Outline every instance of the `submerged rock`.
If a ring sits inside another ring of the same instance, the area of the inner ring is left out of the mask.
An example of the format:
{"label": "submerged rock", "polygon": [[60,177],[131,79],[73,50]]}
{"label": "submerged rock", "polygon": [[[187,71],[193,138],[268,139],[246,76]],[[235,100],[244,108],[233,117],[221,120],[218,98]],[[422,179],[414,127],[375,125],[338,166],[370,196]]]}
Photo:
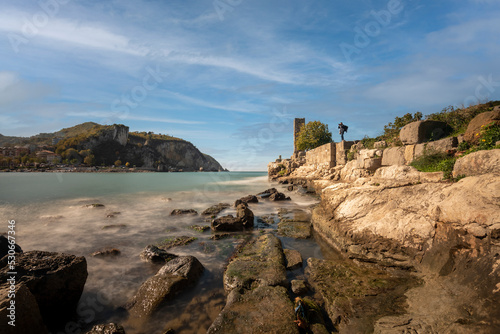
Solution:
{"label": "submerged rock", "polygon": [[206,334],[231,334],[235,333],[244,334],[256,333],[277,334],[298,334],[299,330],[297,326],[294,322],[295,317],[294,312],[293,305],[288,296],[288,292],[284,287],[278,286],[262,286],[240,293],[237,288],[229,294],[227,303],[223,310],[208,330]]}
{"label": "submerged rock", "polygon": [[108,324],[96,325],[88,332],[85,334],[125,334],[125,331],[123,327],[115,323],[110,323]]}
{"label": "submerged rock", "polygon": [[185,214],[194,215],[198,215],[198,212],[196,210],[192,209],[175,209],[169,214],[172,215],[187,215]]}
{"label": "submerged rock", "polygon": [[189,227],[189,228],[194,230],[198,232],[204,232],[209,229],[210,229],[210,226],[207,225],[203,226],[197,225],[193,225]]}
{"label": "submerged rock", "polygon": [[256,196],[254,195],[250,195],[243,197],[235,201],[235,202],[234,206],[236,207],[240,204],[245,203],[243,204],[254,203],[258,203],[258,200]]}
{"label": "submerged rock", "polygon": [[140,256],[142,260],[147,261],[153,263],[164,263],[169,261],[177,257],[176,255],[168,253],[168,252],[153,245],[149,245],[141,252]]}
{"label": "submerged rock", "polygon": [[95,252],[91,254],[91,256],[96,257],[104,257],[117,256],[121,254],[121,251],[115,248],[107,248]]}
{"label": "submerged rock", "polygon": [[300,239],[306,239],[312,237],[312,225],[310,221],[310,214],[302,210],[296,210],[298,209],[290,211],[279,211],[282,213],[280,215],[281,219],[278,225],[278,234],[282,236],[290,237]]}
{"label": "submerged rock", "polygon": [[286,262],[286,269],[288,270],[292,270],[297,268],[302,267],[303,260],[301,255],[299,251],[295,250],[288,249],[284,249],[284,253]]}
{"label": "submerged rock", "polygon": [[181,236],[177,237],[173,237],[165,239],[156,245],[160,248],[165,250],[168,249],[179,246],[183,246],[188,244],[198,239],[195,237],[184,236]]}
{"label": "submerged rock", "polygon": [[288,284],[286,277],[285,261],[280,239],[271,234],[266,234],[247,243],[240,251],[237,256],[229,264],[224,274],[224,287],[226,291],[243,288],[248,289],[252,289],[259,286],[274,286],[278,285],[287,286]]}
{"label": "submerged rock", "polygon": [[106,206],[100,203],[91,203],[93,204],[88,204],[83,207],[90,208],[102,208]]}
{"label": "submerged rock", "polygon": [[214,205],[209,208],[205,209],[202,213],[202,215],[204,215],[215,216],[221,212],[225,209],[230,207],[230,204],[226,203],[220,203],[215,205]]}
{"label": "submerged rock", "polygon": [[172,299],[178,294],[197,283],[204,269],[201,263],[195,257],[189,256],[180,256],[170,261],[159,270],[157,274],[147,280],[142,284],[137,293],[127,305],[130,315],[135,318],[139,318],[145,320],[165,304],[164,303]]}
{"label": "submerged rock", "polygon": [[[77,304],[81,296],[87,277],[87,264],[85,258],[67,254],[38,251],[23,252],[16,255],[16,284],[24,283],[36,299],[43,319],[48,328],[65,323],[71,316],[75,314]],[[0,282],[6,282],[10,276],[7,272],[11,271],[7,265],[7,256],[0,261]]]}
{"label": "submerged rock", "polygon": [[[267,198],[272,201],[279,201],[286,200],[290,200],[290,197],[289,197],[284,194],[280,192],[275,188],[270,188],[256,195],[259,196],[262,198]],[[293,187],[292,185],[292,189],[293,191]]]}

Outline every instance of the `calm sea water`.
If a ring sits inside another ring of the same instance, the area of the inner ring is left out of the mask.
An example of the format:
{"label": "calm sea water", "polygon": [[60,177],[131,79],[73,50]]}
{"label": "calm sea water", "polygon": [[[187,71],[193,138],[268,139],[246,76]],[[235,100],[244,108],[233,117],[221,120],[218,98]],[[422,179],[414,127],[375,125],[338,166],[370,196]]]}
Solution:
{"label": "calm sea water", "polygon": [[[210,225],[202,216],[169,216],[172,209],[194,209],[200,212],[210,206],[221,202],[232,203],[237,199],[250,194],[255,194],[276,185],[269,184],[265,172],[229,172],[225,173],[46,173],[0,173],[0,225],[0,233],[6,232],[8,220],[16,220],[16,241],[25,251],[40,250],[68,253],[87,257],[89,275],[80,306],[80,317],[77,322],[82,330],[86,330],[93,324],[114,321],[124,324],[128,333],[160,333],[167,327],[173,327],[179,333],[200,333],[205,331],[217,315],[225,299],[222,287],[223,267],[237,244],[241,241],[241,236],[216,241],[210,240],[211,232],[199,233],[190,228],[193,224]],[[145,280],[156,273],[160,267],[141,261],[139,255],[145,246],[178,236],[193,236],[198,239],[189,245],[173,248],[170,252],[179,255],[192,255],[198,258],[206,269],[200,283],[190,292],[177,299],[144,328],[128,321],[126,314],[121,308],[133,295]],[[316,202],[314,198],[293,193],[286,193],[292,197],[292,202],[274,202],[264,201],[250,206],[255,215],[276,214],[280,207],[297,207],[307,209]],[[319,246],[312,240],[297,240],[281,238],[285,247],[300,250],[304,258],[322,256]],[[114,258],[96,258],[89,255],[94,252],[107,247],[120,249],[121,255]],[[94,203],[104,204],[103,208],[89,208],[85,205]],[[221,214],[235,213],[234,208],[229,208]],[[101,302],[96,305],[91,304],[92,298]],[[255,229],[254,234],[261,233]]]}

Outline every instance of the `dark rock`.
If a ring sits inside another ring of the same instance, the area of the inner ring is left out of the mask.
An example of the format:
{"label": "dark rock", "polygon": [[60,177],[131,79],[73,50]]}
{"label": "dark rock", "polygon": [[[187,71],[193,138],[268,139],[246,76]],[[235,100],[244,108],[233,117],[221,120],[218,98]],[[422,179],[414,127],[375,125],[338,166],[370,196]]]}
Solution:
{"label": "dark rock", "polygon": [[211,226],[212,230],[217,231],[224,231],[228,232],[241,231],[244,229],[243,224],[243,222],[238,218],[231,215],[227,215],[229,216],[224,216],[213,220],[211,224]]}
{"label": "dark rock", "polygon": [[306,239],[312,237],[312,226],[310,222],[281,221],[278,225],[278,235],[288,237],[299,239]]}
{"label": "dark rock", "polygon": [[140,256],[142,260],[147,261],[153,263],[164,263],[169,261],[177,257],[176,255],[168,253],[168,252],[153,245],[149,245],[141,252]]}
{"label": "dark rock", "polygon": [[[32,251],[21,253],[16,255],[16,261],[17,283],[24,283],[34,296],[38,304],[43,319],[46,325],[50,328],[65,322],[70,317],[75,313],[77,305],[82,293],[88,275],[87,270],[87,264],[85,258],[72,255],[57,253],[38,251]],[[8,273],[10,271],[7,265],[7,256],[0,261],[0,283],[5,283],[10,276]]]}
{"label": "dark rock", "polygon": [[284,249],[284,253],[286,262],[286,269],[288,270],[292,270],[297,268],[302,267],[303,260],[301,254],[296,250]]}
{"label": "dark rock", "polygon": [[287,187],[288,192],[289,191],[293,191],[294,190],[294,186],[292,185],[291,185]]}
{"label": "dark rock", "polygon": [[92,328],[93,329],[85,334],[125,334],[125,331],[123,327],[115,323],[110,323],[108,324],[96,325]]}
{"label": "dark rock", "polygon": [[[24,283],[17,283],[15,286],[15,298],[11,299],[8,295],[13,291],[9,290],[11,285],[9,283],[0,285],[0,333],[9,334],[14,334],[18,333],[27,334],[44,334],[49,332],[43,322],[37,302],[35,298]],[[13,320],[9,316],[10,314],[11,300],[15,301],[15,328],[7,323]]]}
{"label": "dark rock", "polygon": [[93,204],[88,204],[84,206],[87,208],[102,208],[106,206],[100,203],[91,203]]}
{"label": "dark rock", "polygon": [[250,195],[243,197],[235,201],[234,207],[235,206],[236,208],[239,204],[246,203],[244,204],[253,203],[258,203],[258,200],[256,196],[254,195]]}
{"label": "dark rock", "polygon": [[305,295],[308,291],[309,290],[304,280],[292,280],[291,283],[291,288],[293,293],[300,296],[301,295]]}
{"label": "dark rock", "polygon": [[182,246],[186,245],[198,239],[195,237],[184,236],[180,236],[178,237],[173,237],[164,239],[164,240],[157,244],[157,248],[158,247],[165,250],[175,247]]}
{"label": "dark rock", "polygon": [[212,235],[210,239],[214,240],[218,240],[226,238],[230,236],[230,234],[228,233],[220,233]]}
{"label": "dark rock", "polygon": [[145,320],[161,307],[168,301],[172,299],[181,292],[196,284],[204,269],[201,263],[195,257],[189,256],[181,256],[170,261],[161,268],[158,273],[144,282],[139,289],[137,293],[127,305],[130,315],[133,317]]}
{"label": "dark rock", "polygon": [[246,204],[241,204],[236,207],[237,212],[237,218],[241,220],[242,223],[244,228],[250,228],[254,226],[254,215],[252,211],[248,208]]}
{"label": "dark rock", "polygon": [[175,209],[169,214],[172,215],[183,215],[187,214],[192,215],[196,215],[199,213],[196,210],[192,209]]}
{"label": "dark rock", "polygon": [[280,192],[275,192],[277,193],[274,193],[269,196],[269,200],[274,201],[280,201],[287,200],[291,200],[291,198]]}
{"label": "dark rock", "polygon": [[429,120],[422,121],[418,121],[410,123],[404,126],[400,131],[399,137],[403,144],[408,145],[418,144],[426,142],[433,140],[437,140],[442,138],[446,136],[450,131],[450,127],[444,122]]}
{"label": "dark rock", "polygon": [[96,257],[104,257],[113,256],[117,256],[121,254],[121,251],[115,248],[106,248],[108,249],[103,249],[95,252],[91,254],[91,256]]}
{"label": "dark rock", "polygon": [[23,252],[20,246],[16,244],[12,245],[11,246],[8,239],[9,238],[2,235],[0,235],[0,259],[4,257],[4,256],[8,254],[9,250],[13,247],[13,251],[16,253],[21,253]]}
{"label": "dark rock", "polygon": [[260,286],[255,289],[242,293],[236,289],[231,292],[228,297],[227,303],[223,310],[207,331],[207,334],[230,334],[237,333],[241,334],[260,333],[268,333],[279,334],[283,333],[292,334],[298,334],[299,330],[296,324],[293,322],[295,318],[293,305],[288,296],[287,290],[283,287]]}
{"label": "dark rock", "polygon": [[278,285],[287,286],[286,272],[285,267],[285,260],[280,240],[272,234],[265,234],[251,241],[244,246],[233,260],[228,265],[224,275],[224,287],[226,291],[243,288],[250,289],[259,286],[274,286]]}
{"label": "dark rock", "polygon": [[261,197],[262,198],[268,198],[271,194],[276,193],[278,192],[276,188],[272,188],[268,189],[262,192],[257,194],[257,196]]}
{"label": "dark rock", "polygon": [[206,215],[215,216],[221,212],[225,209],[231,206],[227,203],[220,203],[215,205],[214,205],[209,208],[208,208],[202,212],[202,215]]}

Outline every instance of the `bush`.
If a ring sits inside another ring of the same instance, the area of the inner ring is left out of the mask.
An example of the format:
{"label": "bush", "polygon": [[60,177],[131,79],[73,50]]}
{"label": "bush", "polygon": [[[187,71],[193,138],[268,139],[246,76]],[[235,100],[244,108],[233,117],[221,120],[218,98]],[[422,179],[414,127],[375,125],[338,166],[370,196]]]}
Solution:
{"label": "bush", "polygon": [[114,163],[115,166],[117,167],[121,166],[122,163],[121,160],[116,160]]}
{"label": "bush", "polygon": [[491,149],[495,147],[497,141],[500,141],[500,126],[497,125],[493,122],[487,125],[483,125],[479,134],[479,149],[482,150],[486,150]]}
{"label": "bush", "polygon": [[318,121],[311,121],[301,128],[296,140],[297,150],[310,150],[318,147],[325,144],[332,142],[332,134],[328,129],[328,125],[322,123]]}
{"label": "bush", "polygon": [[377,138],[370,138],[367,136],[365,136],[361,141],[362,144],[364,148],[369,149],[373,149],[374,147],[374,143],[378,141]]}
{"label": "bush", "polygon": [[414,160],[410,165],[414,167],[418,170],[422,172],[431,172],[444,171],[444,176],[443,174],[444,179],[452,179],[452,173],[456,158],[448,156],[446,153],[430,152],[431,153],[425,152],[424,155]]}

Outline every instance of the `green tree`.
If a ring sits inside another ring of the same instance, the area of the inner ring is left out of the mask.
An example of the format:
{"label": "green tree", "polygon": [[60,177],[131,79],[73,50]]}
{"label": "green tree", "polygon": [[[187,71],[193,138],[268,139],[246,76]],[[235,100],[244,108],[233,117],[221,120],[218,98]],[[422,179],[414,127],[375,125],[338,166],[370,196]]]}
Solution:
{"label": "green tree", "polygon": [[296,140],[297,150],[310,150],[318,147],[327,143],[332,142],[332,134],[328,129],[328,125],[324,124],[319,121],[311,121],[301,128]]}
{"label": "green tree", "polygon": [[121,166],[122,163],[121,160],[116,160],[114,163],[115,166],[117,167]]}
{"label": "green tree", "polygon": [[84,159],[84,163],[89,166],[94,166],[95,164],[95,156],[92,154],[87,155]]}

